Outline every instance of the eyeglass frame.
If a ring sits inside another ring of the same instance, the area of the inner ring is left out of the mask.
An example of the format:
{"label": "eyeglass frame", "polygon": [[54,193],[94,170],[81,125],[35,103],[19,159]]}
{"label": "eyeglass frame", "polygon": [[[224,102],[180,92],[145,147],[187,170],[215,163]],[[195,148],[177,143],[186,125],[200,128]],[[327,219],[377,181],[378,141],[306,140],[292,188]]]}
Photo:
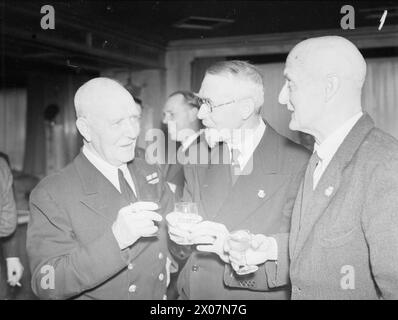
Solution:
{"label": "eyeglass frame", "polygon": [[213,105],[213,102],[210,100],[212,99],[200,97],[199,95],[195,94],[194,94],[197,99],[198,99],[198,104],[200,108],[202,105],[206,105],[209,109],[211,114],[213,111],[213,109],[223,106],[231,104],[242,101],[247,99],[251,99],[253,97],[247,97],[236,99],[223,103],[217,105]]}

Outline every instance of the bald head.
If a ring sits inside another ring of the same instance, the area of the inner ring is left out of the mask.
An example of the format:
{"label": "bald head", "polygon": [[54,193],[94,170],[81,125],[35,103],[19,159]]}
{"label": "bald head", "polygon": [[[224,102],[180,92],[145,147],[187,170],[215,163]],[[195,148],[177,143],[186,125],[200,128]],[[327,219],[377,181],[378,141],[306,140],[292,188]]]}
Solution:
{"label": "bald head", "polygon": [[134,99],[131,95],[121,84],[114,80],[103,77],[99,77],[90,80],[81,86],[77,91],[74,98],[74,101],[77,117],[88,117],[93,114],[98,114],[103,112],[116,101],[125,103],[135,105]]}
{"label": "bald head", "polygon": [[324,37],[312,38],[301,42],[293,48],[287,59],[286,66],[293,65],[300,66],[307,75],[313,78],[318,79],[330,75],[335,75],[350,82],[356,87],[362,89],[366,74],[366,63],[362,55],[354,44],[345,38],[337,36],[326,36]]}
{"label": "bald head", "polygon": [[140,130],[140,109],[128,91],[116,81],[108,78],[96,78],[87,82],[79,88],[75,95],[74,99],[77,116],[76,124],[80,133],[84,138],[84,144],[105,161],[114,166],[119,166],[133,160],[135,144]]}
{"label": "bald head", "polygon": [[361,91],[366,77],[366,62],[356,46],[348,40],[338,36],[326,36],[324,37],[312,38],[301,42],[292,49],[287,58],[284,74],[286,81],[279,95],[279,103],[285,104],[292,115],[289,127],[293,130],[298,130],[313,135],[318,142],[322,141],[347,120],[361,112]]}

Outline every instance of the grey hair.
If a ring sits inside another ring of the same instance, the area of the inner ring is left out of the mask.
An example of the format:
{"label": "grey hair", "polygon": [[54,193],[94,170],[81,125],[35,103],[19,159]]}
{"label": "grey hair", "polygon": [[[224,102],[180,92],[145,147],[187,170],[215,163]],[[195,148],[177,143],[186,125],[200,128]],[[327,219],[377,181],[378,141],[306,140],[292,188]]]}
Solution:
{"label": "grey hair", "polygon": [[221,61],[216,63],[211,66],[206,70],[206,74],[215,75],[228,75],[239,78],[241,80],[249,83],[253,85],[253,88],[255,88],[253,96],[256,107],[258,111],[259,111],[264,102],[264,96],[263,79],[261,74],[257,68],[253,65],[245,61],[237,60],[232,60],[228,61]]}

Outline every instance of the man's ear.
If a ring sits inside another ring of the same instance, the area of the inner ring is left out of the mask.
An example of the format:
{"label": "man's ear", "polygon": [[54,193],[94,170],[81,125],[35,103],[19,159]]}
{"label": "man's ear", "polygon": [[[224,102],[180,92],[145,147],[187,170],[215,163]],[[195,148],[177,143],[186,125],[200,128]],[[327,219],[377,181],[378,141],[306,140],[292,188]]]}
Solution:
{"label": "man's ear", "polygon": [[89,126],[86,118],[80,117],[76,120],[76,125],[80,133],[88,143],[89,142],[91,141],[91,134]]}
{"label": "man's ear", "polygon": [[247,119],[254,113],[255,109],[254,103],[253,99],[244,99],[246,100],[242,100],[240,106],[240,110],[242,118],[242,119],[246,120]]}
{"label": "man's ear", "polygon": [[327,102],[331,100],[335,95],[338,90],[340,85],[340,81],[337,75],[333,74],[331,74],[326,77],[325,97],[325,101]]}

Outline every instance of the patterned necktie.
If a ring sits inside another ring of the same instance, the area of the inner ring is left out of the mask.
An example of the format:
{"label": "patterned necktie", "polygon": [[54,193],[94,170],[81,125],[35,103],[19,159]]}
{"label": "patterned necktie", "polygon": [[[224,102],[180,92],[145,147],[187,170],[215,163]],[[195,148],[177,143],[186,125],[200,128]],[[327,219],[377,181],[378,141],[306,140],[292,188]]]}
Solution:
{"label": "patterned necktie", "polygon": [[137,199],[132,189],[126,180],[121,169],[118,169],[118,177],[120,189],[121,193],[125,200],[129,203],[133,203],[137,201]]}
{"label": "patterned necktie", "polygon": [[314,191],[313,185],[314,175],[315,170],[317,166],[321,160],[318,155],[317,152],[314,152],[311,157],[310,159],[306,170],[304,179],[303,184],[302,203],[301,208],[301,222],[303,219],[303,213],[304,215],[307,208]]}

